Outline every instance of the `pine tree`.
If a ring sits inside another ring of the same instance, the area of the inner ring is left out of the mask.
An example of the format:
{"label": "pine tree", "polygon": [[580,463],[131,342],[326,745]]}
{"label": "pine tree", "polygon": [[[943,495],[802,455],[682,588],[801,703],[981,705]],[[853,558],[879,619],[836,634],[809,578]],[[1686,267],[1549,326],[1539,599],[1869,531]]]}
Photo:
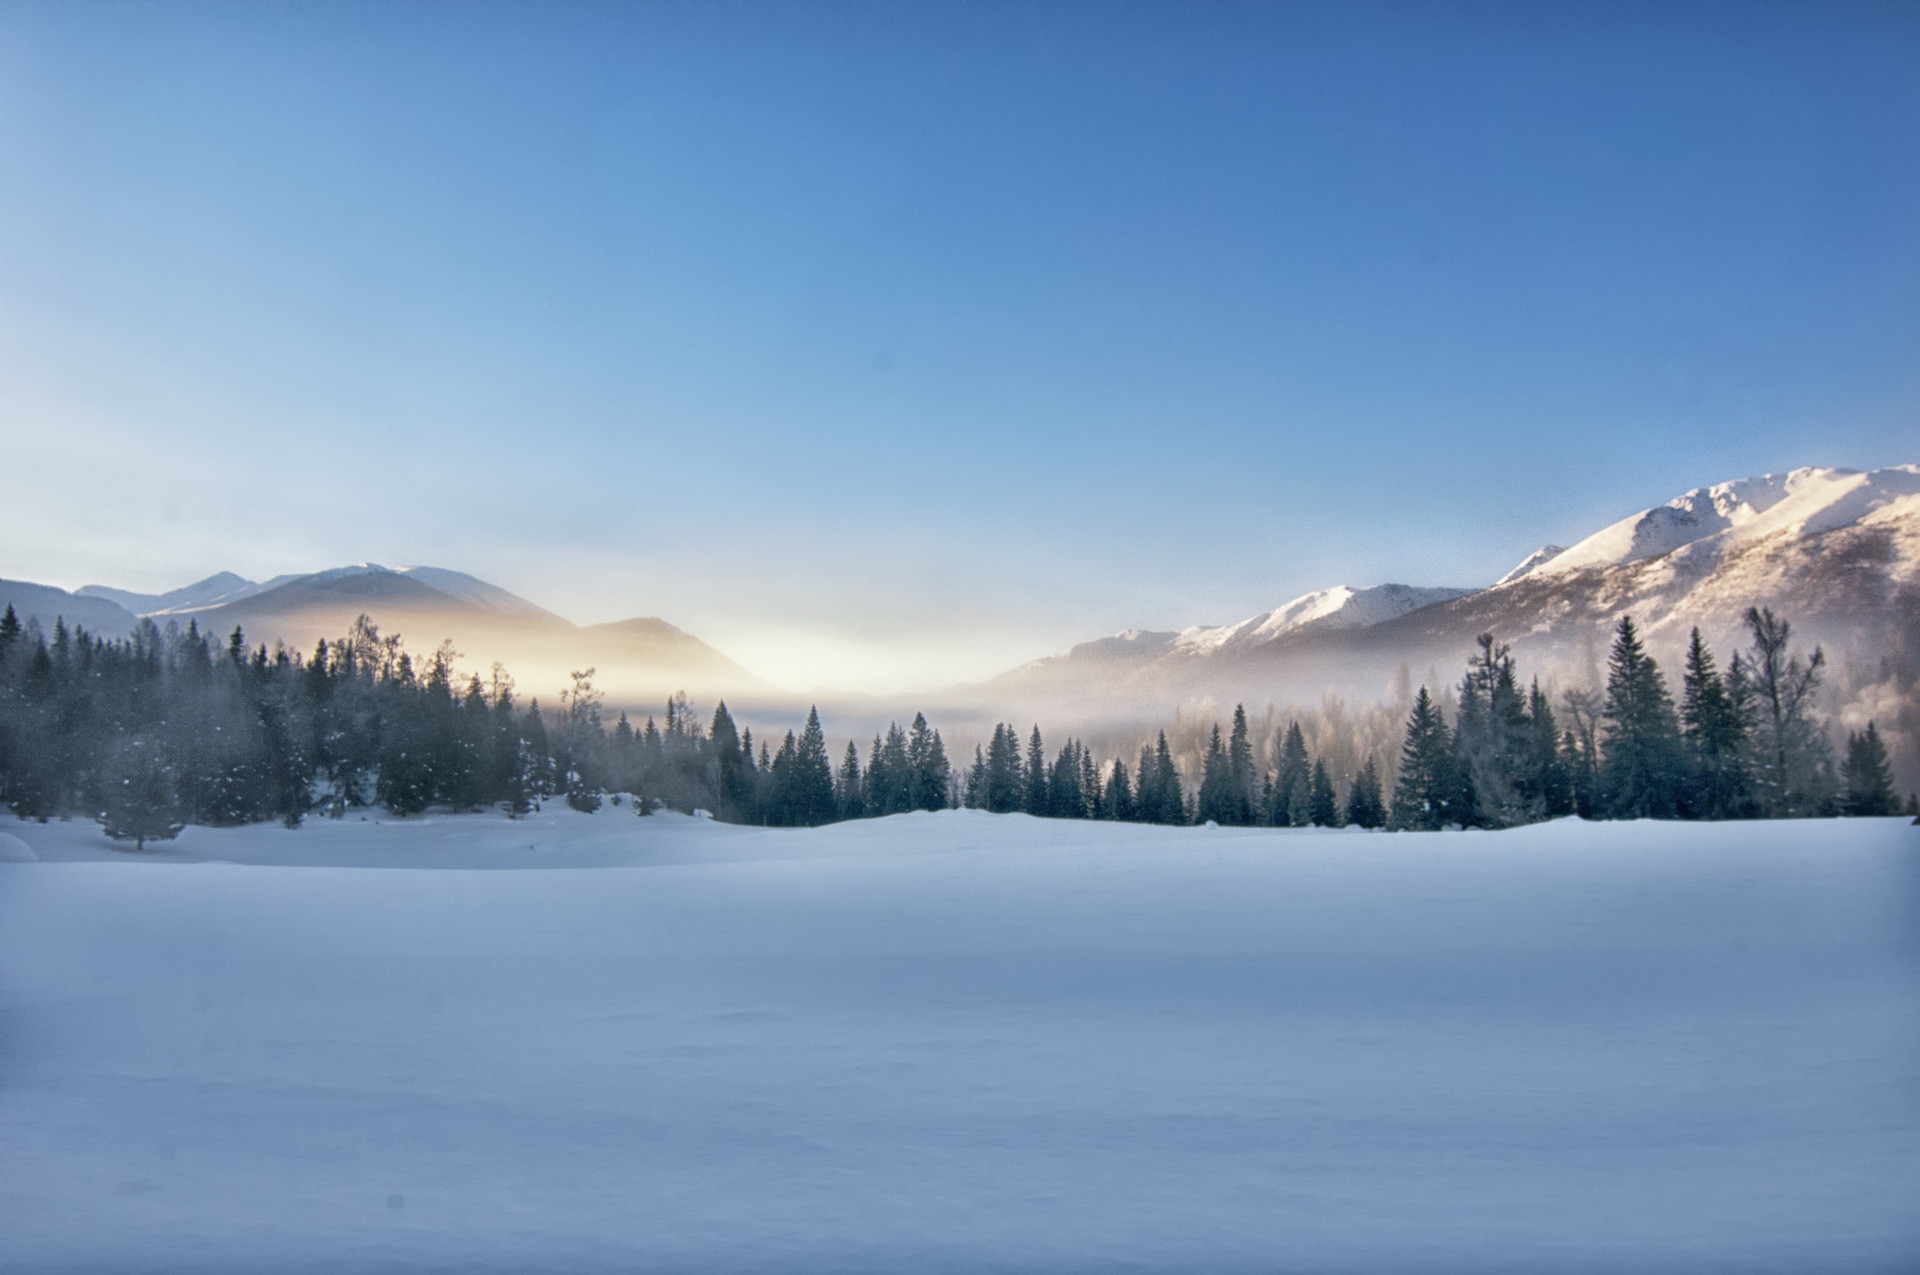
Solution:
{"label": "pine tree", "polygon": [[1399,778],[1393,798],[1391,825],[1401,829],[1437,830],[1452,822],[1450,808],[1456,792],[1448,732],[1440,710],[1423,685],[1417,694],[1407,727]]}
{"label": "pine tree", "polygon": [[1284,736],[1276,776],[1269,794],[1268,822],[1276,827],[1305,826],[1307,822],[1310,784],[1310,765],[1303,734],[1296,720],[1290,723]]}
{"label": "pine tree", "polygon": [[1236,704],[1227,750],[1234,797],[1228,818],[1220,819],[1222,823],[1243,826],[1255,823],[1256,776],[1249,725],[1243,705]]}
{"label": "pine tree", "polygon": [[840,818],[848,820],[863,818],[867,811],[862,786],[862,773],[857,744],[850,740],[837,776],[836,795]]}
{"label": "pine tree", "polygon": [[1101,815],[1103,819],[1118,821],[1131,821],[1135,819],[1134,800],[1128,772],[1123,761],[1115,758],[1103,793]]}
{"label": "pine tree", "polygon": [[173,778],[156,740],[138,737],[125,742],[108,773],[104,805],[99,817],[104,834],[116,840],[135,840],[137,850],[144,850],[145,840],[173,840],[185,826],[177,801]]}
{"label": "pine tree", "polygon": [[1601,714],[1609,724],[1603,752],[1603,775],[1609,814],[1617,818],[1671,818],[1676,814],[1683,767],[1678,722],[1663,676],[1641,643],[1630,616],[1621,617],[1610,657],[1606,702]]}
{"label": "pine tree", "polygon": [[1354,781],[1349,794],[1345,820],[1350,824],[1369,829],[1384,826],[1386,815],[1381,782],[1373,758],[1369,756]]}
{"label": "pine tree", "polygon": [[1340,827],[1342,822],[1339,805],[1326,767],[1323,759],[1316,759],[1313,764],[1309,788],[1308,809],[1308,820],[1311,825],[1326,828]]}
{"label": "pine tree", "polygon": [[834,798],[832,767],[816,707],[811,709],[796,750],[793,789],[793,822],[810,827],[833,822],[837,812]]}
{"label": "pine tree", "polygon": [[1681,717],[1689,767],[1681,804],[1683,813],[1703,819],[1728,819],[1746,817],[1752,808],[1751,784],[1746,765],[1747,729],[1742,715],[1731,696],[1697,627],[1692,629],[1684,673]]}
{"label": "pine tree", "polygon": [[923,713],[916,713],[905,746],[905,761],[907,772],[905,788],[906,808],[931,811],[947,807],[951,783],[951,768],[940,734],[930,727]]}
{"label": "pine tree", "polygon": [[1028,742],[1025,769],[1026,784],[1022,808],[1027,813],[1038,816],[1046,816],[1050,811],[1050,805],[1047,781],[1047,768],[1041,734],[1036,723],[1033,728]]}
{"label": "pine tree", "polygon": [[993,813],[1011,813],[1021,809],[1025,791],[1025,785],[1017,734],[1010,725],[996,724],[986,755],[985,808]]}
{"label": "pine tree", "polygon": [[1899,812],[1898,800],[1894,789],[1887,751],[1874,723],[1870,720],[1865,731],[1849,735],[1842,773],[1845,781],[1845,813],[1852,816],[1890,816]]}
{"label": "pine tree", "polygon": [[1201,822],[1231,823],[1240,806],[1235,797],[1235,778],[1219,727],[1216,722],[1203,761],[1202,779],[1198,795],[1196,819]]}

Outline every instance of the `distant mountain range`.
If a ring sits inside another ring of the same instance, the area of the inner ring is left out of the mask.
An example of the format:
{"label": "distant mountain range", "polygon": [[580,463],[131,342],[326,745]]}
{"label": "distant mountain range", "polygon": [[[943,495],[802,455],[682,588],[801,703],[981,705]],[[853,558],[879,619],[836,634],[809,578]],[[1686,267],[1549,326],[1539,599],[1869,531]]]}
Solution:
{"label": "distant mountain range", "polygon": [[1493,631],[1533,671],[1583,683],[1598,677],[1617,618],[1632,613],[1657,652],[1671,660],[1696,624],[1724,656],[1744,641],[1740,618],[1750,605],[1769,606],[1789,618],[1808,647],[1817,642],[1871,665],[1904,687],[1920,672],[1920,465],[1873,470],[1803,469],[1700,488],[1606,527],[1569,548],[1544,546],[1490,588],[1423,589],[1402,585],[1321,590],[1232,625],[1165,632],[1130,631],[1084,643],[1000,675],[977,688],[980,698],[1057,720],[1098,720],[1107,707],[1150,705],[1157,714],[1194,700],[1312,703],[1328,690],[1376,699],[1406,666],[1417,683],[1431,666],[1452,681],[1478,633]]}
{"label": "distant mountain range", "polygon": [[573,669],[597,668],[601,686],[638,703],[662,700],[677,689],[700,695],[777,693],[718,651],[663,620],[648,617],[580,627],[508,591],[461,572],[431,567],[386,568],[373,563],[307,574],[281,576],[260,584],[226,572],[163,594],[142,594],[92,584],[72,593],[46,586],[0,580],[0,606],[12,603],[23,620],[35,620],[49,632],[58,618],[100,634],[123,637],[145,617],[161,624],[193,625],[223,638],[239,626],[250,645],[281,643],[309,652],[319,639],[341,637],[363,612],[387,632],[398,632],[421,654],[450,639],[470,669],[501,661],[522,685],[522,694],[551,694]]}
{"label": "distant mountain range", "polygon": [[[1526,671],[1583,684],[1598,678],[1618,616],[1632,613],[1662,660],[1672,660],[1695,624],[1724,655],[1741,642],[1740,616],[1751,605],[1769,606],[1788,617],[1808,645],[1818,641],[1849,662],[1844,676],[1832,679],[1836,696],[1879,695],[1908,717],[1920,668],[1920,465],[1876,470],[1802,469],[1699,488],[1602,529],[1571,547],[1544,546],[1490,587],[1342,586],[1316,591],[1234,624],[1169,631],[1132,630],[1083,643],[977,684],[895,706],[848,695],[839,713],[850,729],[920,706],[949,713],[956,725],[1008,715],[1069,730],[1152,722],[1189,703],[1315,703],[1329,690],[1373,701],[1398,682],[1403,666],[1419,682],[1430,667],[1451,682],[1479,632],[1511,642]],[[123,636],[144,616],[224,635],[240,625],[253,643],[283,641],[302,650],[343,633],[362,612],[422,651],[450,638],[471,668],[502,660],[527,692],[552,694],[572,668],[597,667],[602,685],[629,704],[653,702],[680,688],[707,702],[719,695],[778,708],[793,701],[700,640],[655,617],[581,627],[474,576],[439,568],[362,565],[256,583],[226,572],[161,595],[90,586],[74,592],[0,579],[0,601],[50,630],[57,616],[105,635]]]}

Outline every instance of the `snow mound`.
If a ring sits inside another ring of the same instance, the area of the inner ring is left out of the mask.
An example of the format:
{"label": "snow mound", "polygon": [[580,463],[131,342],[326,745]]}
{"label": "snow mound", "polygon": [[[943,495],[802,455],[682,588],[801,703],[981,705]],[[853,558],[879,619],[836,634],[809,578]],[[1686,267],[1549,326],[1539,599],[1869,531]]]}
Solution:
{"label": "snow mound", "polygon": [[39,857],[22,839],[10,833],[0,832],[0,863],[39,863]]}

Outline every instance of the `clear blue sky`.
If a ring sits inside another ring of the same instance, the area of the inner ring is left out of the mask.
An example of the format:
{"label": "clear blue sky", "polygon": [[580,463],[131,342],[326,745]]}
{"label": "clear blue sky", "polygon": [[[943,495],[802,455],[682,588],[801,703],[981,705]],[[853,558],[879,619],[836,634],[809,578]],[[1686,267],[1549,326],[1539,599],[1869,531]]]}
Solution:
{"label": "clear blue sky", "polygon": [[0,450],[6,507],[0,576],[163,589],[223,568],[256,576],[367,559],[468,569],[581,621],[658,613],[783,682],[883,689],[968,678],[1115,628],[1228,621],[1331,583],[1484,584],[1527,553],[1703,483],[1804,464],[1876,466],[1920,457],[1920,6],[1430,5],[114,5],[0,4]]}

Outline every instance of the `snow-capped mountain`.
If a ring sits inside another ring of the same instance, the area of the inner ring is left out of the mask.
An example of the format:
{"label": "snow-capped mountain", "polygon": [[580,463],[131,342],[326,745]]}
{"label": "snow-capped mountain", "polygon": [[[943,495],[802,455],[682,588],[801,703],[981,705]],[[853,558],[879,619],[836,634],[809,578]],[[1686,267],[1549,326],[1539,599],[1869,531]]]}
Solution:
{"label": "snow-capped mountain", "polygon": [[75,591],[75,596],[104,598],[117,604],[135,615],[160,615],[186,612],[232,602],[259,592],[266,587],[230,572],[221,572],[200,581],[162,594],[145,594],[99,585],[87,585]]}
{"label": "snow-capped mountain", "polygon": [[1507,584],[1530,575],[1564,574],[1590,568],[1618,566],[1688,550],[1690,557],[1713,556],[1781,534],[1813,534],[1866,524],[1884,511],[1891,511],[1880,522],[1901,517],[1900,506],[1920,495],[1920,466],[1907,465],[1872,471],[1804,468],[1697,488],[1661,506],[1642,511],[1604,529],[1567,549],[1542,548],[1499,582]]}
{"label": "snow-capped mountain", "polygon": [[1407,668],[1416,681],[1432,671],[1449,682],[1481,632],[1510,643],[1527,671],[1582,684],[1597,676],[1615,623],[1631,613],[1661,659],[1673,661],[1694,625],[1724,654],[1745,641],[1741,618],[1749,606],[1768,606],[1790,620],[1807,648],[1819,642],[1860,669],[1885,668],[1890,685],[1920,679],[1920,466],[1905,465],[1872,471],[1808,468],[1703,487],[1608,526],[1568,548],[1546,546],[1487,589],[1337,588],[1310,594],[1238,624],[1161,632],[1136,630],[1082,644],[1003,674],[979,688],[1057,718],[1137,704],[1160,716],[1188,701],[1314,703],[1329,689],[1373,700]]}

